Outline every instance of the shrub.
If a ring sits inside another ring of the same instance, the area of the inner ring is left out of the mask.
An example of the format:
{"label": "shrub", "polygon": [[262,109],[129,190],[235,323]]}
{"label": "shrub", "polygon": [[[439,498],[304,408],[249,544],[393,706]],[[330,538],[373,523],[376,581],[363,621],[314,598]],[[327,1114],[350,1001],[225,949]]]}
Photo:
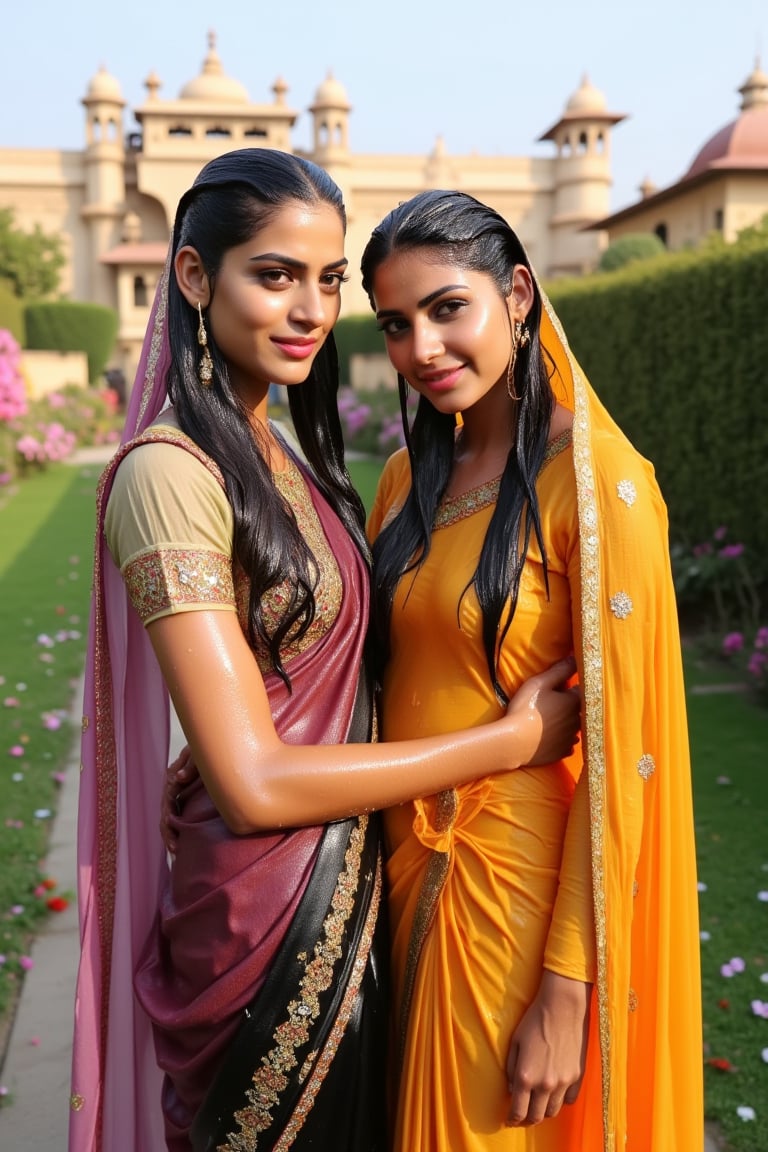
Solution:
{"label": "shrub", "polygon": [[598,271],[603,272],[615,271],[631,263],[656,257],[665,253],[666,249],[660,238],[655,233],[632,233],[619,238],[603,252],[598,267]]}
{"label": "shrub", "polygon": [[118,328],[118,318],[115,310],[100,305],[63,301],[31,303],[25,308],[25,347],[30,349],[64,351],[85,351],[88,358],[89,379],[92,385],[99,381],[112,352]]}

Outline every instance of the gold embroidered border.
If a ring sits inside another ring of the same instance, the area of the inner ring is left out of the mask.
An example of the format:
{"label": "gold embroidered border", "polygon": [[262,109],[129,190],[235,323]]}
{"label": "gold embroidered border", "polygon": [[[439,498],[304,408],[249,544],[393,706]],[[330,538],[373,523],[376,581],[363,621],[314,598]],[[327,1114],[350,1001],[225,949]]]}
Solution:
{"label": "gold embroidered border", "polygon": [[[451,852],[432,851],[422,882],[410,935],[405,968],[399,1027],[398,1069],[401,1070],[405,1052],[408,1024],[417,970],[424,943],[435,917],[438,902],[448,876]],[[448,832],[455,822],[458,810],[458,795],[455,789],[447,789],[437,795],[435,822],[435,831]]]}
{"label": "gold embroidered border", "polygon": [[587,393],[570,351],[564,331],[546,296],[542,296],[549,318],[568,358],[573,378],[575,405],[573,431],[574,459],[577,493],[582,579],[583,682],[585,706],[585,737],[590,805],[592,873],[596,931],[598,1020],[601,1053],[603,1124],[605,1152],[611,1152],[614,1142],[610,1112],[611,1091],[610,1034],[607,970],[606,891],[604,868],[604,830],[606,818],[605,783],[605,752],[601,622],[599,600],[600,578],[600,553],[598,529],[598,513],[590,445],[590,418]]}
{"label": "gold embroidered border", "polygon": [[324,921],[321,938],[317,941],[311,958],[307,958],[296,998],[288,1002],[286,1018],[273,1034],[274,1046],[253,1074],[251,1087],[246,1092],[247,1106],[235,1112],[234,1119],[237,1129],[227,1134],[225,1142],[217,1147],[217,1152],[256,1152],[261,1134],[269,1129],[273,1122],[272,1109],[278,1104],[280,1095],[288,1085],[288,1076],[299,1063],[295,1051],[308,1041],[310,1028],[320,1013],[319,994],[330,987],[334,978],[334,969],[342,958],[342,942],[346,924],[353,910],[355,897],[359,882],[361,858],[369,818],[363,814],[352,831],[346,853],[344,870],[340,873],[331,902],[331,909]]}
{"label": "gold embroidered border", "polygon": [[154,548],[135,557],[124,568],[122,574],[132,603],[143,623],[167,609],[187,605],[234,605],[235,601],[231,562],[231,558],[221,553],[197,549]]}
{"label": "gold embroidered border", "polygon": [[[473,515],[478,511],[494,503],[497,499],[501,478],[498,476],[458,496],[446,499],[441,504],[435,516],[434,530],[450,526]],[[571,443],[572,435],[570,429],[566,429],[547,445],[540,472]]]}
{"label": "gold embroidered border", "polygon": [[274,1145],[273,1152],[284,1152],[291,1147],[309,1114],[338,1049],[355,1005],[366,968],[376,926],[382,891],[382,877],[381,858],[377,860],[376,874],[371,903],[361,937],[350,980],[331,1032],[321,1053],[311,1070],[307,1069],[309,1076],[306,1087],[290,1121]]}

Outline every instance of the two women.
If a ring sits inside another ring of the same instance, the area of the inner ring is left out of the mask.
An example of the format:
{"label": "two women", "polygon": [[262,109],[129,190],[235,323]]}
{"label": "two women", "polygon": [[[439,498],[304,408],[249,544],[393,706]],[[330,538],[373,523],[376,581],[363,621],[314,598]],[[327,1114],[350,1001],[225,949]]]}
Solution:
{"label": "two women", "polygon": [[[154,306],[122,446],[100,485],[91,644],[86,686],[79,842],[82,954],[77,993],[70,1146],[72,1152],[172,1149],[325,1147],[329,1137],[340,1152],[385,1150],[383,969],[386,965],[377,820],[367,814],[531,763],[549,764],[570,751],[578,719],[579,701],[562,687],[574,668],[569,659],[528,680],[498,721],[465,732],[381,745],[370,742],[373,722],[365,656],[369,577],[362,506],[347,477],[336,400],[337,375],[332,333],[344,271],[344,211],[339,191],[324,172],[299,158],[261,148],[227,154],[208,164],[178,206],[166,273]],[[169,871],[157,827],[167,756],[169,692],[200,772],[177,802],[175,862]],[[266,417],[269,384],[285,386],[304,459],[299,460]]]}

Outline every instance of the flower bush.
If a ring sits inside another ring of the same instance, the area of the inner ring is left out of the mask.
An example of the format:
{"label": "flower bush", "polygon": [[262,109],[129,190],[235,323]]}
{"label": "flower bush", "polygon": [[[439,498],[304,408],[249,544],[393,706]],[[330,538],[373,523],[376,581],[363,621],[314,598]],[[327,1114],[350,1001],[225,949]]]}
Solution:
{"label": "flower bush", "polygon": [[711,538],[690,548],[676,543],[671,549],[672,569],[677,602],[682,622],[721,637],[736,630],[756,629],[760,619],[760,594],[752,576],[743,543],[728,541],[728,527],[720,526],[714,532]]}
{"label": "flower bush", "polygon": [[[338,402],[346,450],[374,456],[387,456],[404,444],[398,391],[389,389],[381,389],[361,396],[351,388],[341,388],[338,395]],[[409,392],[408,411],[412,416],[415,412],[418,397],[416,393]]]}
{"label": "flower bush", "polygon": [[735,631],[727,633],[722,640],[722,653],[725,659],[739,670],[746,672],[748,683],[759,701],[768,705],[768,626],[761,626],[751,634]]}

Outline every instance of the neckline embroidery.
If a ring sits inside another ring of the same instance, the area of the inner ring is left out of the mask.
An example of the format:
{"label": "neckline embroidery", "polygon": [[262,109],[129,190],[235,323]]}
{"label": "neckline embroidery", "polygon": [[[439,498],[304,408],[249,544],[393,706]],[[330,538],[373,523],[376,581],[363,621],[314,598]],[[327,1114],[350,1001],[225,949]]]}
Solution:
{"label": "neckline embroidery", "polygon": [[[447,498],[442,501],[436,513],[434,525],[435,530],[448,526],[471,516],[480,510],[494,503],[497,497],[500,484],[500,475],[458,496]],[[546,448],[539,475],[543,472],[547,465],[572,443],[572,430],[567,428],[550,442]]]}

